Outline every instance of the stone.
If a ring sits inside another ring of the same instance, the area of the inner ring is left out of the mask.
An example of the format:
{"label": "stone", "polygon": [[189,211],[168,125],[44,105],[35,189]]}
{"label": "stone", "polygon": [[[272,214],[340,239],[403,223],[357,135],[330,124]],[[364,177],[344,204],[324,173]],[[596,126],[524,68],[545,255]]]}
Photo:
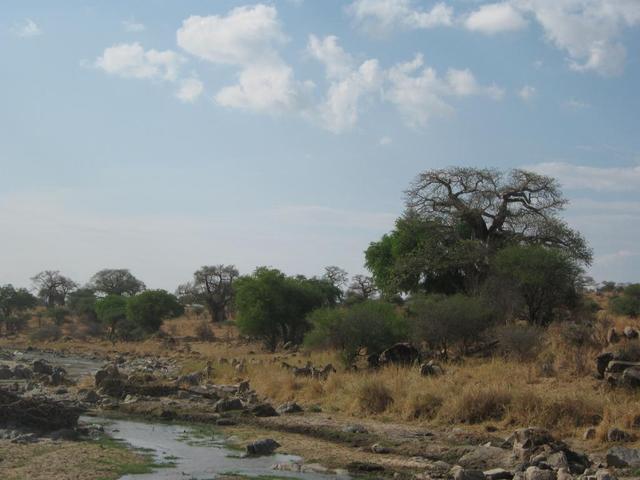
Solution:
{"label": "stone", "polygon": [[255,406],[251,408],[251,412],[254,416],[259,417],[272,417],[279,416],[279,414],[270,403],[263,403]]}
{"label": "stone", "polygon": [[342,430],[345,433],[353,433],[364,434],[368,433],[368,431],[364,426],[356,424],[351,424],[343,427]]}
{"label": "stone", "polygon": [[35,360],[32,364],[32,369],[34,373],[45,375],[51,375],[53,372],[53,367],[49,363],[42,359],[38,359],[40,360]]}
{"label": "stone", "polygon": [[546,470],[535,466],[531,466],[526,469],[525,474],[525,480],[556,480],[556,473],[552,470]]}
{"label": "stone", "polygon": [[454,480],[484,480],[485,478],[484,474],[481,470],[467,469],[457,465],[451,469],[451,473]]}
{"label": "stone", "polygon": [[291,414],[303,412],[303,409],[295,402],[287,402],[277,407],[277,412],[281,414]]}
{"label": "stone", "polygon": [[420,374],[423,376],[439,376],[444,374],[444,371],[441,366],[437,364],[432,361],[428,361],[430,362],[425,363],[420,366]]}
{"label": "stone", "polygon": [[634,328],[630,326],[626,326],[623,331],[624,335],[627,339],[633,339],[638,338],[639,334],[637,330]]}
{"label": "stone", "polygon": [[94,391],[96,390],[89,390],[85,392],[83,392],[80,396],[80,400],[84,402],[93,404],[98,402],[100,399],[99,395]]}
{"label": "stone", "polygon": [[220,418],[216,420],[216,425],[221,426],[234,426],[238,423],[232,419],[228,418]]}
{"label": "stone", "polygon": [[621,384],[628,387],[635,388],[640,387],[640,367],[631,367],[624,370],[621,379]]}
{"label": "stone", "polygon": [[242,402],[239,398],[230,398],[226,399],[222,399],[216,402],[214,408],[217,413],[224,412],[236,410],[241,410],[245,407]]}
{"label": "stone", "polygon": [[596,438],[597,431],[595,427],[589,427],[584,431],[583,436],[583,440],[591,440]]}
{"label": "stone", "polygon": [[557,473],[557,480],[573,480],[573,477],[566,468],[560,468]]}
{"label": "stone", "polygon": [[610,344],[618,343],[620,339],[618,334],[616,330],[612,327],[608,332],[607,337],[607,342]]}
{"label": "stone", "polygon": [[557,470],[561,468],[569,468],[569,463],[565,453],[563,451],[559,451],[554,453],[547,456],[546,463],[553,468]]}
{"label": "stone", "polygon": [[3,380],[10,379],[14,376],[10,368],[6,365],[1,365],[0,368],[0,380]]}
{"label": "stone", "polygon": [[22,365],[18,364],[13,367],[12,373],[12,377],[16,379],[31,379],[33,375],[33,374],[32,370]]}
{"label": "stone", "polygon": [[410,365],[419,361],[420,355],[419,351],[412,345],[408,343],[397,343],[382,352],[379,356],[379,364],[382,365],[393,364],[406,365]]}
{"label": "stone", "polygon": [[483,472],[486,480],[511,480],[514,476],[513,472],[500,468],[495,468]]}
{"label": "stone", "polygon": [[596,359],[596,365],[599,378],[603,378],[608,365],[611,361],[615,359],[615,355],[610,352],[605,352],[598,355]]}
{"label": "stone", "polygon": [[604,469],[598,469],[595,475],[596,480],[617,480],[617,477],[609,472],[608,470]]}
{"label": "stone", "polygon": [[606,454],[606,463],[608,467],[626,468],[624,467],[639,468],[640,466],[640,449],[633,449],[620,446],[616,446],[608,450]]}
{"label": "stone", "polygon": [[269,438],[255,441],[247,445],[246,448],[247,454],[254,456],[271,455],[280,445],[277,441]]}
{"label": "stone", "polygon": [[372,453],[381,454],[385,454],[390,453],[391,450],[387,447],[386,447],[379,443],[376,443],[372,445],[370,449],[371,449]]}
{"label": "stone", "polygon": [[625,431],[617,428],[610,428],[607,433],[607,441],[612,442],[627,442],[632,440],[632,435]]}
{"label": "stone", "polygon": [[515,462],[515,458],[512,452],[498,447],[490,446],[479,446],[463,455],[458,461],[459,465],[465,468],[472,469],[486,470],[497,465],[501,465],[507,467],[511,467]]}
{"label": "stone", "polygon": [[605,373],[622,373],[627,369],[633,367],[640,367],[640,362],[634,362],[618,360],[613,360],[608,363]]}
{"label": "stone", "polygon": [[59,369],[55,369],[47,378],[47,383],[48,381],[49,385],[55,386],[59,386],[63,384],[64,384],[66,377],[65,378],[65,373],[64,371]]}

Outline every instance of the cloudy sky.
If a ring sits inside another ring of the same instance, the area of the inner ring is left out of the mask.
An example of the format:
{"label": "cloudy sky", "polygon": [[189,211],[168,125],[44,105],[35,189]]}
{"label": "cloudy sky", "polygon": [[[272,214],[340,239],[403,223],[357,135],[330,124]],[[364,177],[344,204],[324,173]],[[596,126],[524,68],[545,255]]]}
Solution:
{"label": "cloudy sky", "polygon": [[102,267],[128,267],[151,287],[173,288],[202,264],[233,263],[246,273],[258,265],[272,265],[290,273],[319,274],[325,265],[337,264],[356,274],[363,271],[363,249],[391,227],[403,208],[403,191],[418,171],[453,165],[530,168],[559,178],[571,203],[565,218],[587,236],[596,253],[592,273],[598,280],[640,281],[640,0],[507,0],[497,3],[474,0],[285,0],[259,4],[220,0],[59,2],[22,0],[0,4],[0,282],[29,286],[29,278],[41,269],[59,269],[81,283]]}

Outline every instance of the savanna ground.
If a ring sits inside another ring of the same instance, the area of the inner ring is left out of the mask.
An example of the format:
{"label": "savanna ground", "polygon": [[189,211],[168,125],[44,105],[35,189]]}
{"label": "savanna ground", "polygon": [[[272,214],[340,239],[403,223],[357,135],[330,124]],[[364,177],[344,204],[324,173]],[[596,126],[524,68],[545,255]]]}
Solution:
{"label": "savanna ground", "polygon": [[[374,457],[376,462],[392,466],[424,451],[429,442],[414,440],[426,431],[455,444],[455,435],[474,435],[478,438],[505,438],[518,427],[535,426],[547,428],[579,450],[602,452],[611,445],[605,437],[610,427],[617,427],[640,435],[640,392],[612,388],[595,376],[595,356],[606,348],[606,332],[612,325],[620,331],[626,326],[640,327],[638,320],[606,313],[606,297],[596,297],[605,310],[599,312],[595,334],[601,344],[578,347],[566,344],[559,326],[552,325],[546,333],[542,349],[532,358],[517,360],[496,355],[484,358],[467,358],[442,364],[445,375],[423,378],[417,368],[386,367],[376,371],[344,368],[336,352],[291,351],[265,352],[260,344],[241,339],[232,323],[213,327],[215,340],[197,341],[197,332],[204,319],[188,315],[165,322],[163,329],[167,334],[179,339],[176,346],[159,337],[140,342],[110,342],[91,338],[73,339],[76,326],[73,322],[64,325],[66,336],[62,340],[35,342],[30,340],[27,331],[17,337],[0,339],[0,347],[47,349],[70,353],[98,355],[108,359],[120,354],[136,357],[160,356],[177,360],[183,373],[203,370],[209,361],[214,366],[210,382],[224,384],[247,380],[260,396],[275,404],[296,400],[309,413],[265,419],[225,429],[242,440],[268,435],[283,444],[282,450],[328,466],[339,467],[354,461],[374,461],[368,445],[379,441],[390,448],[390,455]],[[138,454],[97,444],[71,443],[24,446],[1,443],[0,450],[2,478],[116,478],[126,469],[145,468],[146,459]],[[338,369],[325,380],[296,377],[281,365],[282,361],[300,366],[310,362],[319,367],[331,362]],[[357,441],[342,433],[342,427],[348,424],[363,424],[371,435]],[[78,476],[55,476],[56,466],[64,458],[74,459],[66,468],[78,462]],[[597,427],[595,439],[585,440],[581,437],[588,426]],[[234,359],[244,361],[245,369],[240,372],[229,363]],[[624,339],[616,348],[629,347]],[[81,384],[90,385],[92,380],[86,378]],[[640,447],[637,441],[626,446]]]}

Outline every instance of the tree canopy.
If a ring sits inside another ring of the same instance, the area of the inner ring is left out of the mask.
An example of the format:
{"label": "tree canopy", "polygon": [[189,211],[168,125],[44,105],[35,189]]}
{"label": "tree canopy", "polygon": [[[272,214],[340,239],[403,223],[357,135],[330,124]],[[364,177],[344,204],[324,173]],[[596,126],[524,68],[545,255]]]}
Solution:
{"label": "tree canopy", "polygon": [[148,290],[128,299],[126,307],[126,315],[128,320],[136,324],[140,329],[146,333],[153,333],[160,329],[163,320],[183,315],[184,309],[175,296],[163,290]]}
{"label": "tree canopy", "polygon": [[123,295],[132,296],[144,290],[145,284],[132,275],[128,269],[104,269],[94,274],[90,281],[89,287],[98,293],[105,295]]}
{"label": "tree canopy", "polygon": [[239,272],[234,265],[216,265],[214,266],[203,266],[194,273],[193,281],[178,287],[177,294],[183,303],[201,303],[207,306],[213,322],[221,322],[227,319],[228,311],[233,303],[235,292],[234,287],[234,283],[239,276]]}
{"label": "tree canopy", "polygon": [[64,306],[66,301],[67,295],[79,286],[71,279],[62,275],[59,271],[49,270],[45,270],[32,277],[32,281],[40,297],[47,307],[53,307],[59,305]]}

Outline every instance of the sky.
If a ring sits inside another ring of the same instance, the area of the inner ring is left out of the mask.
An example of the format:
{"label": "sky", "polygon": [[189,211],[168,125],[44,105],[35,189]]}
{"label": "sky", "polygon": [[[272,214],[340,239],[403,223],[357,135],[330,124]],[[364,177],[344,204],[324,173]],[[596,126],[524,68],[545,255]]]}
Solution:
{"label": "sky", "polygon": [[11,0],[0,3],[0,281],[28,287],[32,276],[43,269],[59,270],[81,284],[101,268],[128,268],[150,287],[173,290],[203,264],[235,264],[244,274],[263,264],[294,274],[319,275],[327,265],[339,265],[352,274],[362,273],[365,247],[390,229],[404,208],[404,190],[420,171],[457,165],[504,169],[525,168],[557,177],[570,203],[563,216],[585,235],[595,252],[590,272],[597,280],[640,281],[640,0],[505,0],[498,3],[475,0],[289,0],[255,3],[220,0],[143,1]]}

